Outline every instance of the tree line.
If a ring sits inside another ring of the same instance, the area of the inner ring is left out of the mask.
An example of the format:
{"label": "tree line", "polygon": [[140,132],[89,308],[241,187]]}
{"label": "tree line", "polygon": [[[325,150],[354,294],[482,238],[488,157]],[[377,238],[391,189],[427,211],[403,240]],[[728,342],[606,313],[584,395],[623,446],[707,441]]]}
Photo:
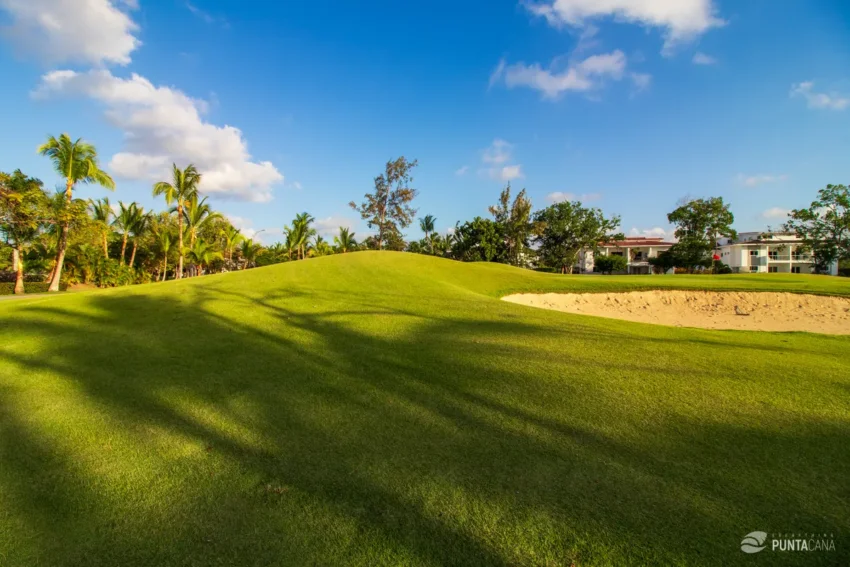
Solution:
{"label": "tree line", "polygon": [[[300,212],[283,230],[283,240],[268,247],[246,236],[202,197],[199,189],[203,175],[193,164],[172,167],[171,178],[153,184],[152,195],[164,198],[165,211],[147,211],[137,203],[112,202],[107,198],[86,201],[73,197],[78,184],[93,184],[114,191],[116,182],[100,167],[96,149],[86,141],[63,134],[38,147],[38,152],[49,159],[64,183],[56,193],[48,192],[41,181],[18,171],[0,174],[0,277],[14,283],[14,293],[23,293],[26,287],[56,291],[67,284],[86,283],[104,287],[190,277],[360,250],[392,250],[433,255],[464,261],[500,262],[517,266],[571,274],[582,250],[598,251],[600,245],[621,239],[619,215],[606,216],[600,208],[584,206],[580,201],[558,202],[536,211],[524,188],[513,196],[510,183],[500,192],[496,204],[489,207],[490,217],[457,222],[452,230],[439,235],[434,215],[419,216],[412,204],[417,195],[412,174],[419,162],[402,157],[389,161],[361,202],[349,204],[374,232],[359,243],[354,232],[342,226],[330,242],[317,232],[312,215]],[[666,217],[675,228],[676,244],[650,261],[660,272],[675,267],[691,270],[725,271],[713,254],[721,237],[737,238],[729,205],[720,197],[685,200]],[[845,185],[829,185],[808,208],[793,210],[781,229],[796,233],[813,254],[817,271],[825,271],[834,261],[850,262],[850,193]],[[419,240],[405,241],[404,230],[416,222],[425,236]],[[597,270],[605,272],[617,271],[616,261],[597,256]]]}

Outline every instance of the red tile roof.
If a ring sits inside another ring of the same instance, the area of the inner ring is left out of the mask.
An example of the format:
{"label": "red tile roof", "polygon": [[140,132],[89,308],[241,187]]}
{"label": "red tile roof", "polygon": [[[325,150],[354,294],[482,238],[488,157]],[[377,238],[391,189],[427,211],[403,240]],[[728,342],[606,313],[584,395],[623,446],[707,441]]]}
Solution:
{"label": "red tile roof", "polygon": [[667,242],[659,237],[626,237],[625,239],[606,243],[600,243],[600,246],[605,247],[617,247],[622,248],[627,247],[650,246],[672,246],[673,242]]}

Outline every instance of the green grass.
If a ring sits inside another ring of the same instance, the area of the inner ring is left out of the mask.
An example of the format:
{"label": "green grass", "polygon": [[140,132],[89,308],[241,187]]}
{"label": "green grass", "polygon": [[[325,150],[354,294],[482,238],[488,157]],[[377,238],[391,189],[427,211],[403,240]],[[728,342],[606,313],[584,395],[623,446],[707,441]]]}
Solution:
{"label": "green grass", "polygon": [[[803,291],[850,296],[850,281],[825,277],[739,276],[565,277],[491,265],[472,265],[408,254],[356,253],[178,282],[0,302],[0,566],[199,565],[843,565],[850,561],[850,338],[800,333],[762,333],[668,328],[533,309],[497,300],[501,294],[518,291],[602,291],[665,287]],[[837,552],[744,555],[738,547],[744,535],[752,531],[834,533]]]}

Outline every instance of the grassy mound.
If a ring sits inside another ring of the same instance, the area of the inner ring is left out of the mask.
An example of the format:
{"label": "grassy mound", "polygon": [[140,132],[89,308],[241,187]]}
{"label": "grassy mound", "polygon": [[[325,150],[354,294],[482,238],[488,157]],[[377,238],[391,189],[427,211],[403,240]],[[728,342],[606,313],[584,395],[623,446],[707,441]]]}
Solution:
{"label": "grassy mound", "polygon": [[[740,551],[740,540],[750,531],[847,534],[850,414],[850,338],[798,333],[776,334],[667,328],[532,309],[497,300],[509,292],[633,290],[660,286],[850,294],[850,282],[825,277],[787,276],[563,277],[492,265],[472,265],[408,254],[357,253],[165,284],[0,302],[0,565],[13,565],[737,565],[753,559]],[[758,557],[772,564],[833,565],[850,560],[848,542],[836,540],[837,551]]]}

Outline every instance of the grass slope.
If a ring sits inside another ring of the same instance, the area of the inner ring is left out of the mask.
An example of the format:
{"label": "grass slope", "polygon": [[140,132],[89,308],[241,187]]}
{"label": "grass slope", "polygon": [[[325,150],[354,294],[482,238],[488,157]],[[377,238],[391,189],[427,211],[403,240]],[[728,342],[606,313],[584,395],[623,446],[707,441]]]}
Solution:
{"label": "grass slope", "polygon": [[[0,565],[676,565],[838,565],[850,561],[850,450],[850,338],[797,333],[777,334],[668,328],[538,310],[498,301],[499,295],[513,291],[645,289],[651,287],[762,289],[850,294],[847,280],[801,276],[647,277],[562,277],[491,265],[471,265],[407,254],[358,253],[177,282],[0,303]],[[738,548],[745,533],[753,531],[834,533],[837,552],[745,555]]]}

